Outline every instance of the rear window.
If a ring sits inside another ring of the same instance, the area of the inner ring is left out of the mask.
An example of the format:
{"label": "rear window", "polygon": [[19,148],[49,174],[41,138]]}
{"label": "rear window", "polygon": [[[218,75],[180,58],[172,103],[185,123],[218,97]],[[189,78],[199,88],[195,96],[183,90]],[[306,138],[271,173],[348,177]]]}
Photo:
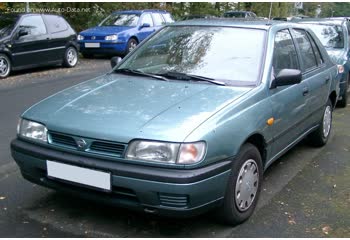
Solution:
{"label": "rear window", "polygon": [[318,37],[324,47],[328,48],[344,48],[344,33],[341,25],[327,24],[306,24],[316,35]]}
{"label": "rear window", "polygon": [[47,23],[47,25],[49,32],[54,33],[60,32],[64,31],[68,29],[68,26],[65,20],[61,16],[49,15],[45,15],[44,17]]}

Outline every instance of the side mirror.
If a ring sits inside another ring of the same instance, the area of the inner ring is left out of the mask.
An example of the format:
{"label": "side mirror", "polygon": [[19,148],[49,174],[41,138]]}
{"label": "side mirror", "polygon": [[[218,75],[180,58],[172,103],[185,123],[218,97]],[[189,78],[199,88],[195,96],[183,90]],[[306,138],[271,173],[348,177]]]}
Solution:
{"label": "side mirror", "polygon": [[23,29],[20,29],[18,33],[18,38],[19,38],[23,36],[25,36],[29,34],[27,30]]}
{"label": "side mirror", "polygon": [[296,69],[282,69],[278,74],[271,84],[271,89],[275,88],[279,86],[283,86],[290,85],[299,84],[302,80],[302,74],[300,70]]}
{"label": "side mirror", "polygon": [[119,65],[122,60],[122,58],[120,57],[113,57],[111,60],[111,67],[113,68],[118,65]]}
{"label": "side mirror", "polygon": [[150,24],[148,23],[143,23],[139,28],[139,29],[146,28],[150,27]]}

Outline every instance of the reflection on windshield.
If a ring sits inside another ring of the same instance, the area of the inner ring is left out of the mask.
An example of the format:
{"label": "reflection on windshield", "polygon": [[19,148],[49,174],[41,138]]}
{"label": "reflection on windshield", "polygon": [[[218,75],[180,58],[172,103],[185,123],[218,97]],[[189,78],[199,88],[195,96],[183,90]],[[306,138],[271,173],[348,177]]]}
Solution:
{"label": "reflection on windshield", "polygon": [[314,32],[321,42],[326,48],[343,48],[344,46],[344,36],[342,28],[340,25],[327,25],[321,24],[323,25],[315,24],[308,24],[308,27]]}
{"label": "reflection on windshield", "polygon": [[265,30],[260,30],[225,27],[185,26],[181,27],[176,26],[172,27],[166,27],[143,45],[128,58],[119,68],[125,68],[132,69],[154,74],[164,74],[168,72],[176,72],[201,76],[227,82],[229,83],[235,81],[250,84],[258,81],[263,53]]}
{"label": "reflection on windshield", "polygon": [[139,20],[139,16],[134,14],[112,14],[99,25],[102,26],[131,26],[129,27],[137,26],[138,20]]}
{"label": "reflection on windshield", "polygon": [[0,37],[4,37],[9,35],[11,32],[17,20],[17,18],[8,16],[0,16]]}

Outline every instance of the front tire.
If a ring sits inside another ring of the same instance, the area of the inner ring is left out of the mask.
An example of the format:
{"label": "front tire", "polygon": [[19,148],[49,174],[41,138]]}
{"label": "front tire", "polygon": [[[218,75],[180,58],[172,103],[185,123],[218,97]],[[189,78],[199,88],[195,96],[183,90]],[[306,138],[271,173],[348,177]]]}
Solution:
{"label": "front tire", "polygon": [[76,66],[78,62],[78,53],[76,49],[76,48],[71,46],[67,48],[64,56],[63,65],[66,67],[71,68]]}
{"label": "front tire", "polygon": [[4,54],[0,54],[0,79],[2,79],[8,77],[11,71],[11,62],[8,57]]}
{"label": "front tire", "polygon": [[327,142],[329,138],[331,130],[332,122],[332,114],[333,108],[332,103],[329,98],[324,109],[323,116],[319,126],[316,130],[309,135],[309,143],[313,146],[317,147],[321,147],[325,145]]}
{"label": "front tire", "polygon": [[234,160],[231,173],[227,187],[223,205],[219,208],[218,214],[219,220],[231,225],[237,225],[247,220],[252,215],[257,204],[260,193],[261,185],[263,178],[263,172],[262,159],[260,153],[256,147],[249,143],[245,143],[242,147],[235,160]]}
{"label": "front tire", "polygon": [[129,40],[127,44],[127,47],[126,54],[128,54],[134,50],[137,46],[138,45],[138,41],[136,39],[132,38],[130,39]]}

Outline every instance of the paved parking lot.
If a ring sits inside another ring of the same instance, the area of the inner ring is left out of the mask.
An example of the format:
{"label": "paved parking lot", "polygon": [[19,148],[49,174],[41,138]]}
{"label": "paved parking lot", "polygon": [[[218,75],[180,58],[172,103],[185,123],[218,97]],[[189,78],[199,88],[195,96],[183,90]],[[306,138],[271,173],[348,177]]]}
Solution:
{"label": "paved parking lot", "polygon": [[261,197],[255,213],[249,221],[236,227],[221,225],[214,220],[211,213],[191,219],[169,219],[102,205],[98,203],[83,200],[35,185],[24,180],[10,155],[9,143],[15,136],[17,121],[21,112],[34,103],[62,89],[102,74],[110,69],[108,59],[82,60],[75,69],[47,68],[16,73],[8,79],[0,81],[0,230],[0,237],[78,237],[82,236],[95,237],[322,237],[326,236],[337,237],[350,237],[350,117],[350,107],[334,111],[333,133],[327,146],[319,149],[313,148],[302,142],[270,167],[266,172]]}

